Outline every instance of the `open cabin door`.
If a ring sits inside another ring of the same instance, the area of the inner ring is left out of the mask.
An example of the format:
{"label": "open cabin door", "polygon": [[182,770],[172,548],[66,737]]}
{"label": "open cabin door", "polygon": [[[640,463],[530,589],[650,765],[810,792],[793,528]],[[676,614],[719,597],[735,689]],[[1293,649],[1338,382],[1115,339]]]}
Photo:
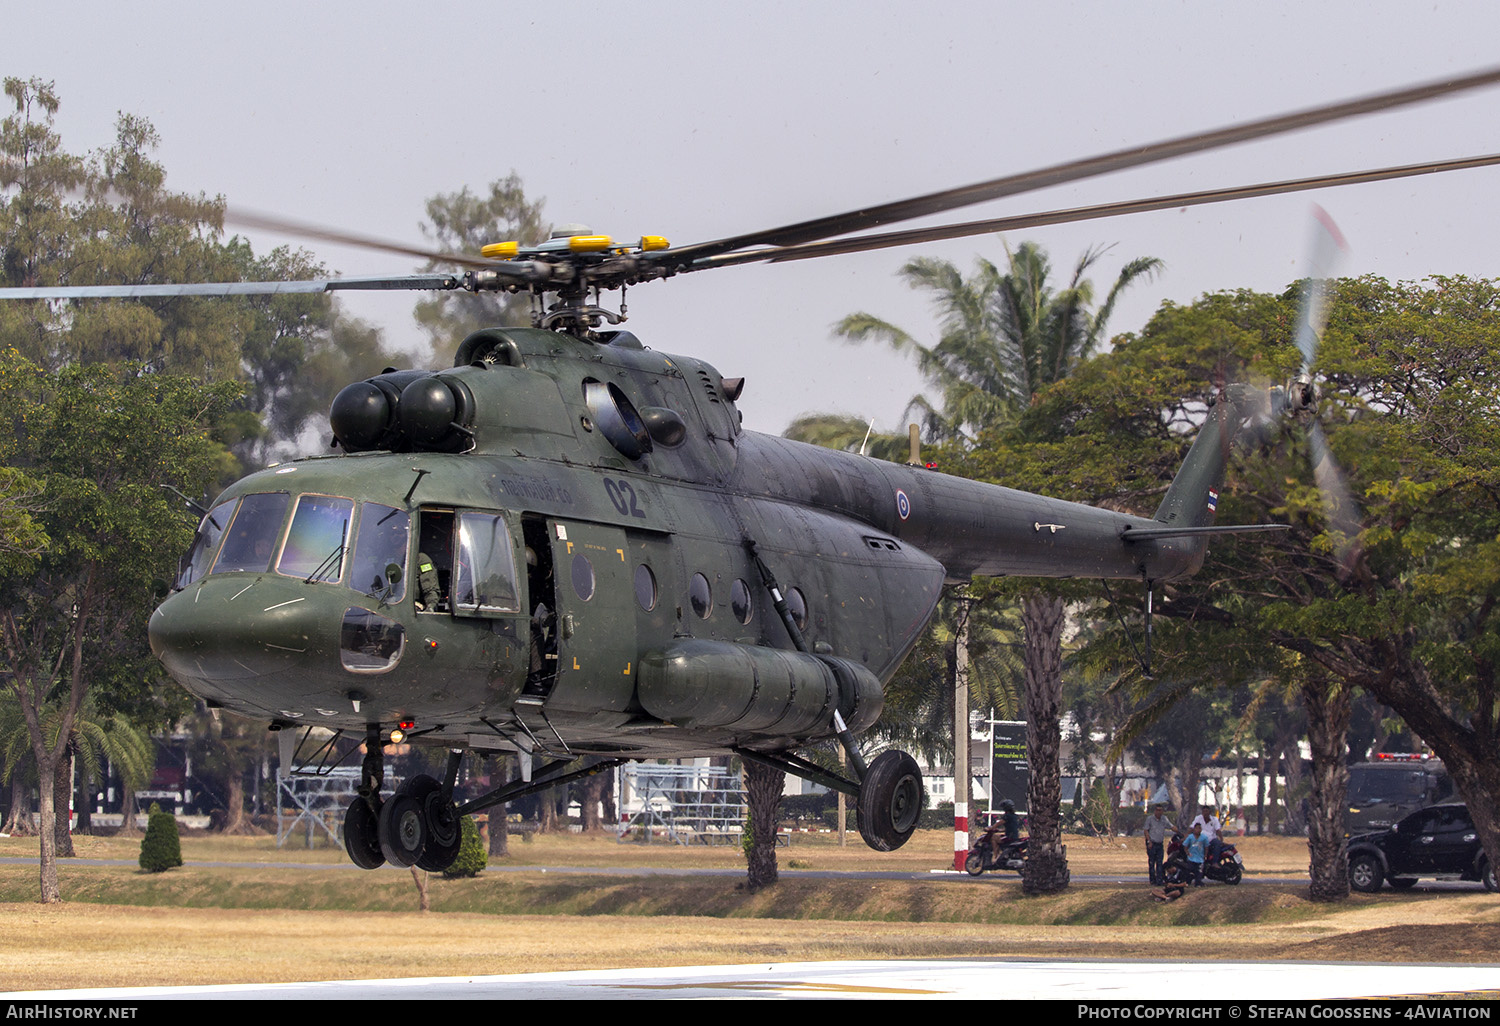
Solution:
{"label": "open cabin door", "polygon": [[[632,570],[623,529],[585,522],[549,519],[545,521],[546,543],[551,559],[550,587],[555,601],[555,674],[548,689],[547,708],[585,712],[624,711],[632,701],[637,671],[636,617]],[[528,524],[528,543],[536,536],[536,525]]]}

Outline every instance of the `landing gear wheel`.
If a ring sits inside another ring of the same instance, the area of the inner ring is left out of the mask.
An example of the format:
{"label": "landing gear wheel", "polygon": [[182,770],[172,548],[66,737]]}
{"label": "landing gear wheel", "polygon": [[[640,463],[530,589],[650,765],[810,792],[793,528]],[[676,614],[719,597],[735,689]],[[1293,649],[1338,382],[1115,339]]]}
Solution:
{"label": "landing gear wheel", "polygon": [[343,834],[346,851],[354,864],[361,869],[377,869],[386,862],[379,840],[379,820],[363,797],[356,797],[346,812],[343,825]]}
{"label": "landing gear wheel", "polygon": [[428,838],[428,831],[423,803],[404,787],[383,803],[379,821],[379,839],[381,849],[386,859],[394,865],[409,867],[416,864],[422,853]]}
{"label": "landing gear wheel", "polygon": [[433,785],[422,797],[425,821],[429,834],[427,842],[417,864],[419,868],[431,872],[445,871],[457,859],[462,839],[461,818],[457,815],[455,805],[451,800],[443,801],[441,785],[427,777],[418,777],[418,781],[428,781]]}
{"label": "landing gear wheel", "polygon": [[979,853],[971,853],[966,859],[964,865],[965,871],[971,875],[976,877],[982,875],[983,871],[983,859]]}
{"label": "landing gear wheel", "polygon": [[1223,882],[1229,885],[1236,885],[1241,882],[1243,873],[1242,867],[1237,864],[1231,864],[1225,868]]}
{"label": "landing gear wheel", "polygon": [[1349,877],[1351,888],[1368,894],[1380,891],[1384,873],[1383,869],[1378,859],[1371,855],[1363,854],[1351,858],[1349,864]]}
{"label": "landing gear wheel", "polygon": [[871,763],[862,783],[857,803],[857,824],[859,832],[869,847],[878,851],[893,851],[902,846],[914,832],[922,810],[923,788],[920,771],[914,759],[904,751],[887,750]]}

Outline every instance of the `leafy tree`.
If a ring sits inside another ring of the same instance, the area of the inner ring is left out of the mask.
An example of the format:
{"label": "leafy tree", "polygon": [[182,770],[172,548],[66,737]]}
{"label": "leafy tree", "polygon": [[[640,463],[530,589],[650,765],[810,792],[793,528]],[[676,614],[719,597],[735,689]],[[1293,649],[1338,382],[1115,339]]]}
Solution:
{"label": "leafy tree", "polygon": [[[1457,277],[1398,284],[1367,278],[1337,283],[1320,358],[1323,394],[1319,416],[1360,507],[1350,512],[1358,530],[1352,542],[1335,529],[1311,468],[1307,432],[1267,425],[1256,453],[1234,463],[1218,511],[1224,522],[1284,522],[1290,530],[1276,536],[1214,545],[1200,580],[1167,587],[1158,604],[1158,671],[1167,679],[1271,679],[1300,697],[1308,711],[1329,721],[1314,724],[1314,817],[1325,831],[1341,797],[1336,766],[1344,688],[1361,688],[1401,716],[1446,762],[1493,859],[1500,849],[1495,819],[1500,782],[1493,661],[1497,636],[1492,614],[1500,585],[1496,466],[1497,359],[1496,284]],[[986,473],[1024,481],[1046,472],[1095,496],[1115,494],[1126,509],[1149,505],[1187,441],[1181,431],[1213,396],[1206,383],[1232,377],[1276,383],[1292,375],[1300,362],[1291,337],[1301,290],[1276,297],[1240,291],[1208,296],[1189,306],[1164,305],[1140,336],[1120,339],[1113,353],[1091,361],[1026,414],[1031,444],[986,452]],[[1292,748],[1297,734],[1283,716],[1272,749]],[[1314,838],[1327,880],[1339,871],[1322,836]]]}
{"label": "leafy tree", "polygon": [[[41,780],[52,780],[76,730],[90,684],[97,680],[116,681],[121,660],[140,666],[144,657],[146,622],[158,587],[171,576],[173,555],[188,549],[194,523],[169,501],[162,484],[200,491],[217,470],[223,450],[208,437],[208,425],[238,394],[238,385],[204,386],[172,376],[117,372],[105,367],[73,368],[50,374],[12,352],[0,354],[0,416],[12,429],[0,442],[0,463],[19,467],[42,484],[40,522],[50,545],[26,567],[0,577],[0,649],[7,668],[6,691],[18,703],[29,732],[32,756]],[[58,901],[52,788],[41,787],[41,900]],[[133,685],[146,690],[161,679],[159,672]],[[54,728],[44,722],[50,709],[59,712]],[[101,707],[119,696],[102,694]]]}
{"label": "leafy tree", "polygon": [[[487,244],[513,240],[529,245],[544,241],[550,230],[542,216],[543,201],[527,201],[519,175],[514,173],[490,183],[488,195],[476,195],[466,186],[457,192],[436,195],[427,201],[427,221],[421,226],[424,233],[441,251],[474,256]],[[530,296],[497,292],[471,293],[450,291],[417,302],[415,317],[428,333],[435,351],[443,354],[453,349],[467,334],[479,328],[493,326],[522,326],[530,323]],[[438,260],[427,263],[426,271],[445,270],[449,267]]]}

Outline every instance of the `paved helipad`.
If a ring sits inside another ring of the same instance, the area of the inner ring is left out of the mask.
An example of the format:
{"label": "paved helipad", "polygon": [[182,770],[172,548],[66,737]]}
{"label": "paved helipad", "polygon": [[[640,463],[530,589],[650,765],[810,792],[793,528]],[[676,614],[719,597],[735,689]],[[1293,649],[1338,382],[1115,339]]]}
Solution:
{"label": "paved helipad", "polygon": [[507,975],[283,984],[114,989],[3,995],[10,1002],[28,999],[122,1002],[169,999],[424,999],[465,998],[510,999],[829,998],[890,998],[1039,999],[1086,1001],[1242,1002],[1245,1017],[1254,1018],[1253,1004],[1365,998],[1460,996],[1483,998],[1500,997],[1500,965],[1406,965],[1292,962],[1210,963],[1098,961],[914,960],[790,963],[585,971]]}

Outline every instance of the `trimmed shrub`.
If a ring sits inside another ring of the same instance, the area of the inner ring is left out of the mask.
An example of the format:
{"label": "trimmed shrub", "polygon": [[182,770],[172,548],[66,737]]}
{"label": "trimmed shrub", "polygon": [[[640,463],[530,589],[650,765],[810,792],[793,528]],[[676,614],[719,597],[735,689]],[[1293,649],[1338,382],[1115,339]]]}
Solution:
{"label": "trimmed shrub", "polygon": [[446,878],[475,877],[487,867],[488,856],[476,825],[471,817],[466,815],[461,819],[461,839],[459,852],[455,860],[442,874]]}
{"label": "trimmed shrub", "polygon": [[149,810],[147,830],[142,842],[139,860],[140,868],[147,872],[160,872],[183,865],[178,828],[174,816],[162,810],[154,801]]}

